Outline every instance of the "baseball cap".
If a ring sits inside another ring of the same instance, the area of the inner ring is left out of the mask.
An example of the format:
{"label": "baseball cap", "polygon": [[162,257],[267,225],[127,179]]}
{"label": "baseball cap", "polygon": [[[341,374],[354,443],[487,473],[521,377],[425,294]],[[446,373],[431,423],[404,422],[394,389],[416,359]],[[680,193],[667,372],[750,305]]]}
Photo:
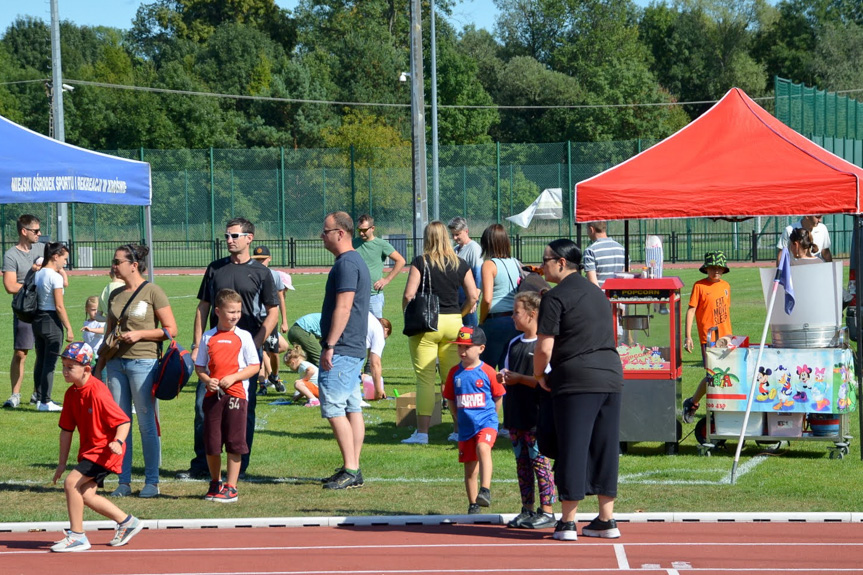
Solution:
{"label": "baseball cap", "polygon": [[267,246],[256,246],[252,252],[252,258],[260,259],[264,259],[271,256],[270,251]]}
{"label": "baseball cap", "polygon": [[487,339],[483,330],[479,327],[463,326],[458,333],[457,340],[448,343],[454,343],[458,345],[466,345],[470,346],[475,345],[486,345]]}
{"label": "baseball cap", "polygon": [[90,365],[94,356],[94,352],[91,346],[84,342],[71,342],[66,348],[61,355],[61,358],[69,359],[83,365]]}

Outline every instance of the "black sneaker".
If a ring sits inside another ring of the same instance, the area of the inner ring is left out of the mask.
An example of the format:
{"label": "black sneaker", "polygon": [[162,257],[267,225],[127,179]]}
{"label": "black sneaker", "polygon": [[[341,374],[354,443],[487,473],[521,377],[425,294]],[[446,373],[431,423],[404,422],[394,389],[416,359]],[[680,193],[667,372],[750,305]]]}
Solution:
{"label": "black sneaker", "polygon": [[345,469],[343,468],[345,467],[341,466],[335,469],[333,474],[327,477],[321,479],[321,483],[324,484],[328,483],[336,479],[340,473]]}
{"label": "black sneaker", "polygon": [[620,532],[614,519],[603,521],[597,517],[588,525],[582,528],[582,535],[588,537],[611,538],[620,538]]}
{"label": "black sneaker", "polygon": [[688,424],[693,421],[698,408],[699,408],[700,404],[694,402],[691,397],[686,399],[683,403],[682,416],[684,422]]}
{"label": "black sneaker", "polygon": [[534,515],[533,511],[530,508],[522,507],[521,513],[507,523],[507,528],[523,528],[526,521],[530,520]]}
{"label": "black sneaker", "polygon": [[272,381],[273,384],[277,393],[283,393],[286,391],[286,387],[280,379],[277,379]]}
{"label": "black sneaker", "polygon": [[267,386],[265,385],[261,385],[258,390],[256,394],[258,396],[263,396],[267,395]]}
{"label": "black sneaker", "polygon": [[491,502],[491,498],[490,489],[483,487],[481,487],[478,494],[476,498],[476,503],[480,506],[485,507],[489,507]]}
{"label": "black sneaker", "polygon": [[479,504],[475,503],[471,503],[470,505],[469,503],[468,513],[469,515],[474,514],[479,514],[481,513],[481,509]]}
{"label": "black sneaker", "polygon": [[363,487],[364,483],[364,481],[361,470],[358,470],[356,476],[356,477],[353,488],[359,488]]}
{"label": "black sneaker", "polygon": [[346,470],[342,470],[333,480],[323,485],[324,489],[340,490],[341,489],[350,489],[358,487],[362,487],[362,484],[357,484],[358,475],[350,472]]}
{"label": "black sneaker", "polygon": [[554,516],[544,513],[540,507],[536,512],[529,520],[525,521],[523,527],[530,529],[541,529],[550,528],[555,526],[555,521]]}
{"label": "black sneaker", "polygon": [[210,474],[208,470],[199,470],[192,468],[184,471],[181,471],[175,474],[175,479],[184,480],[194,480],[211,479]]}
{"label": "black sneaker", "polygon": [[555,540],[570,541],[577,541],[577,532],[575,522],[565,522],[561,520],[556,523],[553,537]]}

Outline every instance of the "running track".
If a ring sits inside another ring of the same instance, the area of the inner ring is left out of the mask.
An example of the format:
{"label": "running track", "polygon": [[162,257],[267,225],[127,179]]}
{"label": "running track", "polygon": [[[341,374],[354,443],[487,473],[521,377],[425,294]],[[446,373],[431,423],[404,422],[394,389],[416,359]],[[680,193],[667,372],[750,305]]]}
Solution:
{"label": "running track", "polygon": [[273,575],[357,574],[570,573],[620,573],[633,570],[664,574],[788,573],[792,574],[863,573],[863,524],[774,522],[766,523],[620,523],[622,537],[614,541],[580,537],[576,543],[551,540],[551,531],[510,530],[500,525],[461,524],[439,525],[218,529],[145,529],[124,548],[107,547],[111,531],[90,531],[91,551],[70,554],[49,553],[48,546],[61,535],[56,532],[0,533],[0,573],[33,575],[122,574],[250,574]]}

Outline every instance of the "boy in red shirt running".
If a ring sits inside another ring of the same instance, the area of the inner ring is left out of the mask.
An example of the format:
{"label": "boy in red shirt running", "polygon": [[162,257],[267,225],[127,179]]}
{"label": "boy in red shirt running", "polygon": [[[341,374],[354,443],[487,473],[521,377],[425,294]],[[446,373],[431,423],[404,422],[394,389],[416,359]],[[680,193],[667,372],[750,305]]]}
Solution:
{"label": "boy in red shirt running", "polygon": [[[236,502],[238,498],[237,483],[239,476],[242,454],[249,452],[246,440],[246,427],[249,390],[249,379],[259,372],[260,360],[252,335],[247,331],[236,327],[242,315],[242,299],[238,292],[231,289],[222,289],[215,295],[215,313],[218,319],[217,326],[203,334],[195,364],[199,379],[207,389],[203,402],[204,422],[204,443],[211,480],[205,500],[226,503]],[[227,454],[227,473],[225,485],[220,485],[222,444]]]}
{"label": "boy in red shirt running", "polygon": [[64,486],[71,529],[64,531],[65,537],[50,548],[55,552],[72,552],[83,551],[91,547],[83,528],[83,513],[85,505],[100,514],[119,523],[109,546],[124,546],[143,528],[143,523],[138,519],[120,510],[112,501],[97,494],[97,488],[102,487],[106,476],[121,471],[126,439],[130,429],[130,420],[116,403],[106,385],[91,375],[92,348],[84,342],[70,343],[61,355],[63,377],[71,385],[65,395],[58,425],[61,429],[59,461],[53,479],[54,485],[65,471],[74,431],[78,428],[80,439],[78,465],[65,477]]}
{"label": "boy in red shirt running", "polygon": [[[497,374],[493,368],[479,359],[481,353],[485,350],[486,336],[481,328],[464,326],[460,329],[456,341],[452,342],[458,345],[461,363],[453,367],[448,374],[443,392],[454,418],[458,420],[458,440],[459,462],[464,463],[464,480],[469,503],[468,514],[478,514],[481,507],[488,507],[491,502],[490,486],[492,474],[492,461],[491,450],[496,440],[498,428],[498,411],[507,390],[497,381]],[[480,475],[480,488],[477,490],[477,479]]]}

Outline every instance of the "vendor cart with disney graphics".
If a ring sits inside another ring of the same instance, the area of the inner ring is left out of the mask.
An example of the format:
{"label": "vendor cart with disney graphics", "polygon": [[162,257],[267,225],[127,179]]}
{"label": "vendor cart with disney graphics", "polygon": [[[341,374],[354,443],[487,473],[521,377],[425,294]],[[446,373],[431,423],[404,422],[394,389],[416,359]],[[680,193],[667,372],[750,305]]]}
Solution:
{"label": "vendor cart with disney graphics", "polygon": [[[858,408],[852,351],[846,344],[841,319],[841,264],[822,263],[792,267],[792,277],[795,288],[795,305],[791,315],[784,312],[784,293],[779,293],[776,299],[780,306],[771,315],[772,346],[763,349],[760,364],[756,366],[759,346],[751,345],[748,338],[733,335],[725,345],[707,347],[706,364],[709,377],[706,398],[707,416],[696,425],[696,437],[701,445],[700,452],[707,456],[726,441],[739,439],[749,394],[754,384],[752,407],[744,438],[769,443],[807,441],[828,442],[830,458],[841,458],[848,453],[851,440],[848,416]],[[765,296],[775,274],[775,269],[762,269]]]}
{"label": "vendor cart with disney graphics", "polygon": [[682,431],[677,408],[681,398],[682,364],[681,354],[682,346],[680,327],[680,291],[684,284],[678,277],[652,278],[634,277],[634,274],[620,274],[629,277],[617,277],[604,280],[603,289],[610,301],[617,349],[621,359],[624,381],[621,410],[620,433],[621,451],[627,451],[629,444],[636,442],[664,442],[666,454],[677,454]]}

